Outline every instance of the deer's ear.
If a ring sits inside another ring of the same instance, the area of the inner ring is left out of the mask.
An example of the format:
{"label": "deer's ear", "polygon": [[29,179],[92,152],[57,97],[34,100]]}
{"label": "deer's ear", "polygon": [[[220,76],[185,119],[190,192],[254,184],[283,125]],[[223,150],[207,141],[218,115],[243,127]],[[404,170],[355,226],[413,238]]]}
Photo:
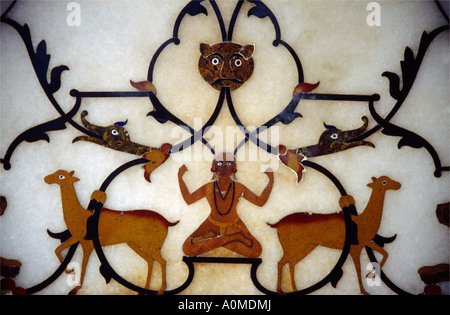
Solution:
{"label": "deer's ear", "polygon": [[72,175],[74,175],[74,171],[72,171],[68,174],[70,174],[72,178],[72,182],[75,182],[80,180]]}
{"label": "deer's ear", "polygon": [[201,54],[203,57],[207,57],[209,55],[213,52],[212,50],[212,46],[209,44],[201,43],[200,46],[200,50]]}
{"label": "deer's ear", "polygon": [[377,179],[376,177],[372,177],[372,181],[374,182],[367,184],[367,186],[373,188],[373,185]]}

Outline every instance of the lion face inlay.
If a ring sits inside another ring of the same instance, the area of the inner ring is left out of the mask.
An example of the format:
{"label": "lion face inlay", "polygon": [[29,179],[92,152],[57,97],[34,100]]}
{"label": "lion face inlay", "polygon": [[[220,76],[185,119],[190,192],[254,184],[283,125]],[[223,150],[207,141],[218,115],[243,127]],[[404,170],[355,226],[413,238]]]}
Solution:
{"label": "lion face inlay", "polygon": [[200,44],[200,50],[201,54],[198,65],[200,75],[214,88],[219,90],[223,87],[229,87],[230,90],[234,90],[238,88],[251,77],[254,67],[254,62],[252,57],[254,50],[254,45],[247,45],[243,46],[236,43],[228,42],[224,42],[213,45],[207,44]]}

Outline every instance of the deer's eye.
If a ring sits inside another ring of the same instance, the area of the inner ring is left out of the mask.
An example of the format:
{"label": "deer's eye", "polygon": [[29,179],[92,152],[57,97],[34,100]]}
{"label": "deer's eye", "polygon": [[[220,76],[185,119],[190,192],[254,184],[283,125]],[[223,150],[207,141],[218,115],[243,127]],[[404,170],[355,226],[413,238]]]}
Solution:
{"label": "deer's eye", "polygon": [[66,178],[65,177],[64,175],[59,175],[58,178],[62,180]]}
{"label": "deer's eye", "polygon": [[386,185],[387,183],[386,179],[385,181],[384,179],[382,182],[382,185]]}

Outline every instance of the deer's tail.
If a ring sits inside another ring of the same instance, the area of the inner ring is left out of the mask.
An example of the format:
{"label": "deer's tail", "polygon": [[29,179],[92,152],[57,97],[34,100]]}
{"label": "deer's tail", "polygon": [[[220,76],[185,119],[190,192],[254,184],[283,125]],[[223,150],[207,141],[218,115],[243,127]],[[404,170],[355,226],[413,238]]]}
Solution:
{"label": "deer's tail", "polygon": [[62,242],[66,241],[68,239],[72,236],[69,230],[66,230],[62,232],[56,233],[53,232],[47,229],[47,234],[48,232],[49,236],[55,239],[59,239]]}
{"label": "deer's tail", "polygon": [[177,221],[173,223],[168,221],[167,226],[170,227],[177,225],[179,222],[180,221]]}

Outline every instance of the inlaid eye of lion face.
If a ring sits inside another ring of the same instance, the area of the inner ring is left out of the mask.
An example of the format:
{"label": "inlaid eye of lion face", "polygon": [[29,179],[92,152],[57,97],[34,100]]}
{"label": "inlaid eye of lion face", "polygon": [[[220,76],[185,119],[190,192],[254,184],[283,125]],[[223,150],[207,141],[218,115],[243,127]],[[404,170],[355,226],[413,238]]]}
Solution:
{"label": "inlaid eye of lion face", "polygon": [[213,45],[207,44],[200,44],[200,50],[201,54],[198,65],[200,75],[215,89],[220,90],[223,86],[227,87],[231,90],[234,90],[238,88],[251,77],[254,67],[254,62],[252,57],[254,50],[254,45],[247,45],[243,46],[236,43],[228,42],[224,42]]}

